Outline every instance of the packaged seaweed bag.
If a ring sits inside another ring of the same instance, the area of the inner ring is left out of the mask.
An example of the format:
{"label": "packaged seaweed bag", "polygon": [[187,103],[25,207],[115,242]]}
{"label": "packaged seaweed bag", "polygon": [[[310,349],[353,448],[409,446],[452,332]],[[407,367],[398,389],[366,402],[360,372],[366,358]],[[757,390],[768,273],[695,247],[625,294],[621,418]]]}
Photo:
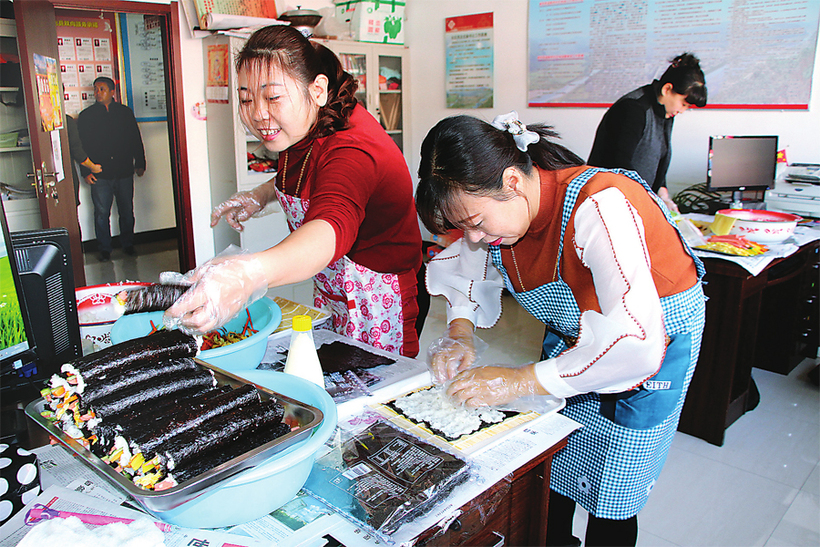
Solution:
{"label": "packaged seaweed bag", "polygon": [[380,534],[390,535],[401,526],[423,515],[448,496],[453,489],[469,477],[470,469],[467,463],[457,456],[425,442],[379,419],[361,432],[336,442],[327,453],[317,459],[304,488],[346,517]]}

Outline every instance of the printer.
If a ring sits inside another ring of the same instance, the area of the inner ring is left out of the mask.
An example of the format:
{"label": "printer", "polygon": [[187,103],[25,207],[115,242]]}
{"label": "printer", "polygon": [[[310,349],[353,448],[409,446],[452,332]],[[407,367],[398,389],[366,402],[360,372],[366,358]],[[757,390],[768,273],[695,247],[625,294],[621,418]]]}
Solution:
{"label": "printer", "polygon": [[768,210],[785,212],[807,217],[820,219],[820,164],[795,163],[788,166],[775,182],[775,187],[766,191],[764,200]]}

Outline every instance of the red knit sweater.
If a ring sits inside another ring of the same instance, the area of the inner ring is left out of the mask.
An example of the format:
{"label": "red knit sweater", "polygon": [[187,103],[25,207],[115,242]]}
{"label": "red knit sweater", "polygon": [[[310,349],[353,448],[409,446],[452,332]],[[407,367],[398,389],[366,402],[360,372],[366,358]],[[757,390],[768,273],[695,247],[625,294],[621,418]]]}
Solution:
{"label": "red knit sweater", "polygon": [[[412,181],[403,155],[392,139],[379,124],[361,105],[357,105],[351,117],[351,128],[323,138],[303,140],[279,155],[279,174],[275,183],[281,191],[285,155],[288,155],[285,192],[294,196],[299,185],[299,197],[311,200],[305,220],[322,219],[331,224],[336,232],[336,250],[333,261],[344,255],[374,271],[386,273],[399,273],[418,270],[422,261],[421,237],[414,204]],[[299,184],[305,156],[312,145],[311,151]]]}

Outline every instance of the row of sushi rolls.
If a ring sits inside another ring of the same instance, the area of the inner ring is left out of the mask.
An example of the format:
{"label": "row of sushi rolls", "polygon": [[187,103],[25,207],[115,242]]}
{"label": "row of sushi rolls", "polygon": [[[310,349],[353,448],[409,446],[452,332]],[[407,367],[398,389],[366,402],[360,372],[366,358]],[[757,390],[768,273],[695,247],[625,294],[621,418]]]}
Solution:
{"label": "row of sushi rolls", "polygon": [[[273,397],[263,400],[255,386],[244,384],[237,387],[218,384],[212,370],[197,363],[194,358],[200,351],[200,340],[178,330],[164,330],[117,344],[66,363],[41,392],[46,402],[43,416],[142,489],[159,491],[174,487],[246,452],[289,433],[292,429],[284,420],[285,408]],[[167,308],[185,289],[177,287],[150,285],[118,296],[128,314]]]}

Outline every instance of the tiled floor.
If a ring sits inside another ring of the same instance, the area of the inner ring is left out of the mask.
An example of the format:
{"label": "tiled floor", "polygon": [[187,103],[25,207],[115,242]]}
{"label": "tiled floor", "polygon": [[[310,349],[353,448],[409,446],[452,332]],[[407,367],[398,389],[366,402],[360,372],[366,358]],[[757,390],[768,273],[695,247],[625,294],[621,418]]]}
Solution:
{"label": "tiled floor", "polygon": [[[744,415],[727,430],[724,444],[721,448],[682,433],[676,435],[666,464],[646,507],[639,515],[638,547],[693,546],[745,547],[750,546],[820,546],[820,390],[805,378],[819,360],[806,360],[787,377],[754,368],[753,375],[761,394],[761,402],[756,409]],[[493,329],[479,331],[479,335],[489,346],[482,356],[483,363],[523,364],[538,358],[543,326],[525,312],[509,297],[505,297],[502,318]],[[94,255],[86,255],[87,285],[128,280],[155,281],[160,271],[179,269],[176,248],[165,244],[138,245],[136,257],[128,257],[116,249],[109,263],[99,263]],[[421,340],[421,347],[425,348],[444,333],[445,320],[443,300],[434,298]],[[575,534],[582,537],[587,516],[579,509],[575,521]]]}
{"label": "tiled floor", "polygon": [[83,254],[86,278],[86,286],[124,281],[158,282],[159,273],[166,271],[179,271],[179,258],[176,239],[135,245],[136,255],[131,257],[123,253],[121,249],[115,248],[111,255],[111,260],[102,262],[98,258],[99,254],[95,252],[87,252]]}

